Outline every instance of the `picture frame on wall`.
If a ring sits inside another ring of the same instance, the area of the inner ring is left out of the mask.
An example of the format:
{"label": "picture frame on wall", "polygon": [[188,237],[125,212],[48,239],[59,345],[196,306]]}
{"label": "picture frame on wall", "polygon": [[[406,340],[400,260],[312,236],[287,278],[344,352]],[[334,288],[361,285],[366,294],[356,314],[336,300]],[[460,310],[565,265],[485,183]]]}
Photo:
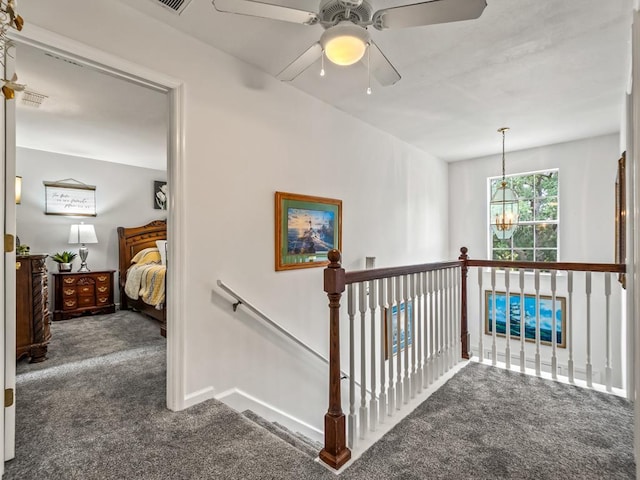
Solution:
{"label": "picture frame on wall", "polygon": [[[73,179],[53,182],[45,181],[43,182],[45,189],[45,215],[51,215],[74,216],[97,216],[96,203],[96,186],[92,185],[88,185]],[[68,183],[71,181],[77,183]]]}
{"label": "picture frame on wall", "polygon": [[168,201],[168,187],[166,181],[154,181],[154,209],[166,210]]}
{"label": "picture frame on wall", "polygon": [[[529,342],[535,342],[536,336],[536,317],[538,313],[540,320],[540,343],[544,345],[552,345],[553,314],[556,318],[556,344],[558,348],[566,348],[566,297],[556,296],[554,313],[553,298],[549,296],[539,296],[539,301],[536,300],[536,296],[531,294],[524,294],[524,307],[520,306],[521,300],[520,294],[512,294],[509,298],[510,338],[520,340],[521,324],[522,317],[524,316],[524,324],[525,340]],[[506,293],[495,291],[496,325],[496,336],[506,336],[506,308],[507,302]],[[485,290],[485,335],[493,335],[493,294],[492,290]]]}
{"label": "picture frame on wall", "polygon": [[295,269],[319,267],[329,265],[328,252],[333,249],[341,249],[342,218],[342,200],[283,192],[275,192],[275,270],[279,271]]}
{"label": "picture frame on wall", "polygon": [[[400,318],[398,318],[398,305],[394,305],[390,308],[384,308],[384,327],[387,337],[385,344],[385,360],[389,360],[389,330],[388,321],[391,320],[391,354],[395,356],[398,352],[398,321],[400,322],[399,339],[401,353],[407,347],[411,347],[413,343],[412,332],[413,328],[412,307],[412,303],[410,300],[406,305],[403,301],[400,305]],[[408,332],[405,332],[405,316],[407,314]]]}

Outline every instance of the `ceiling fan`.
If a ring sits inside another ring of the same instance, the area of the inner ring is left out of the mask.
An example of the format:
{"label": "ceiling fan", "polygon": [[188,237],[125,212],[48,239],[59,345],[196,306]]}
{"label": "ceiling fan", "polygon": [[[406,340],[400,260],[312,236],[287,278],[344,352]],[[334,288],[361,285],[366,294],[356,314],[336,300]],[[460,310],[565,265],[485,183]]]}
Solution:
{"label": "ceiling fan", "polygon": [[278,20],[308,25],[320,24],[325,30],[318,41],[311,46],[277,75],[278,80],[291,81],[324,55],[332,62],[338,65],[351,65],[361,60],[367,51],[370,71],[382,86],[394,85],[401,77],[396,69],[372,40],[367,27],[372,26],[378,30],[420,26],[474,19],[481,15],[486,6],[486,0],[433,0],[374,11],[366,0],[323,0],[317,13],[251,0],[211,0],[216,11]]}

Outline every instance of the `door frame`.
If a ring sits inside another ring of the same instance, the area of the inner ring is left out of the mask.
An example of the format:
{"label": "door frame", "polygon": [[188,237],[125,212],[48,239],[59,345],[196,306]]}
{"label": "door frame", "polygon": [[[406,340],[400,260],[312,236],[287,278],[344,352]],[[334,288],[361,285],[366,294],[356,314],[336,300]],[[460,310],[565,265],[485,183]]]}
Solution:
{"label": "door frame", "polygon": [[185,87],[183,81],[156,71],[149,69],[125,59],[49,31],[34,25],[30,25],[21,32],[10,32],[10,37],[18,43],[27,44],[60,57],[69,59],[113,76],[166,93],[168,105],[167,166],[167,177],[171,190],[167,208],[167,255],[171,260],[171,267],[167,272],[167,291],[171,293],[167,306],[167,358],[166,401],[168,410],[178,411],[185,408],[185,348],[184,344],[185,332],[185,267],[186,263],[185,230],[185,203],[183,199],[186,191],[184,187],[185,127],[184,115]]}

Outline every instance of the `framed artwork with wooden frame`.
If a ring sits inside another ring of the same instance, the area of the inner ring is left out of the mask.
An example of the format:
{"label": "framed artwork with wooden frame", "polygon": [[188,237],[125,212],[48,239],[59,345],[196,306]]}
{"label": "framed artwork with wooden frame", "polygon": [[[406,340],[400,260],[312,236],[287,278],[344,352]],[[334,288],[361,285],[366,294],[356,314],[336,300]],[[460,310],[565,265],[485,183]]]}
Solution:
{"label": "framed artwork with wooden frame", "polygon": [[[556,319],[556,344],[558,348],[566,348],[566,297],[555,296],[555,313],[552,296],[539,295],[537,302],[535,294],[524,294],[524,305],[519,304],[521,299],[519,294],[511,294],[509,298],[510,338],[520,340],[521,323],[524,319],[524,326],[525,340],[529,342],[535,342],[536,336],[536,312],[538,315],[540,324],[539,329],[540,343],[544,345],[552,345],[553,315]],[[496,335],[506,337],[506,293],[495,291],[495,305],[496,313],[495,319],[496,328]],[[492,335],[493,329],[493,291],[485,290],[485,335]]]}
{"label": "framed artwork with wooden frame", "polygon": [[96,207],[96,187],[93,185],[88,185],[73,179],[68,179],[60,181],[52,182],[44,181],[45,191],[45,215],[84,216],[97,216]]}
{"label": "framed artwork with wooden frame", "polygon": [[320,267],[328,265],[328,252],[333,249],[341,250],[342,210],[342,200],[281,192],[275,192],[275,271],[305,268]]}
{"label": "framed artwork with wooden frame", "polygon": [[[618,160],[617,173],[615,185],[615,263],[620,264],[626,263],[626,176],[625,172],[626,156],[626,152],[623,152],[622,157]],[[626,279],[624,273],[620,273],[618,279],[624,289],[626,287]]]}

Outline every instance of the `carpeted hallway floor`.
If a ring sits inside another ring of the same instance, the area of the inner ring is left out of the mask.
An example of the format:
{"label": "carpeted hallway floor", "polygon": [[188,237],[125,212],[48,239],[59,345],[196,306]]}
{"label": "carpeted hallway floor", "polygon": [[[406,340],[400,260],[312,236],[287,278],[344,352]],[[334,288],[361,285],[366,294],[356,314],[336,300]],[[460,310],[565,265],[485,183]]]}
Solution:
{"label": "carpeted hallway floor", "polygon": [[[75,360],[19,375],[17,395],[17,458],[6,465],[5,479],[146,479],[332,479],[336,476],[290,445],[214,399],[176,414],[165,409],[165,350],[162,342],[149,342],[109,352],[90,360]],[[633,408],[623,399],[471,363],[339,476],[346,480],[460,478],[568,479],[635,478],[632,444]]]}

